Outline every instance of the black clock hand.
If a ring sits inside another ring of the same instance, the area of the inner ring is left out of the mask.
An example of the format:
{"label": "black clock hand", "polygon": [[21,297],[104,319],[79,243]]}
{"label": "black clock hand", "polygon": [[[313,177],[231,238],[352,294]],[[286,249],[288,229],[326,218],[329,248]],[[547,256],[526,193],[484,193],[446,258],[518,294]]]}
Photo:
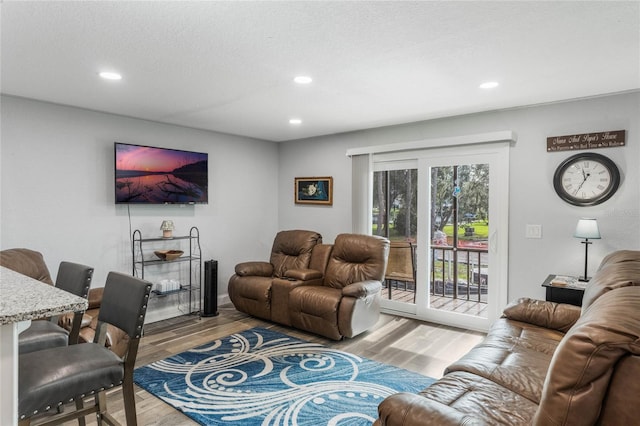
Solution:
{"label": "black clock hand", "polygon": [[573,195],[575,196],[580,189],[586,181],[587,179],[590,175],[590,173],[586,173],[586,175],[583,169],[582,171],[583,175],[583,180],[576,190],[574,191]]}
{"label": "black clock hand", "polygon": [[585,181],[583,179],[583,181],[576,189],[573,194],[574,196],[578,194],[577,193],[583,185]]}

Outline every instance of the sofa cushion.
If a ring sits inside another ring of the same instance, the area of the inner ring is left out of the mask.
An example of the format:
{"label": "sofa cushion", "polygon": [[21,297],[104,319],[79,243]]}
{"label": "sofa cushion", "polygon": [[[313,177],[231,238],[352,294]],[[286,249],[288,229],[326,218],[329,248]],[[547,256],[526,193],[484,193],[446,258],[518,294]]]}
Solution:
{"label": "sofa cushion", "polygon": [[564,335],[558,332],[545,333],[539,327],[524,323],[501,319],[496,322],[485,339],[457,361],[447,367],[445,374],[456,371],[468,372],[486,378],[535,403],[539,403],[545,377],[554,351]]}
{"label": "sofa cushion", "polygon": [[636,250],[619,250],[608,254],[604,257],[599,266],[598,271],[607,265],[612,264],[616,264],[628,262],[637,262],[640,258],[640,251]]}
{"label": "sofa cushion", "polygon": [[[420,392],[423,397],[447,406],[465,415],[470,419],[480,419],[477,424],[514,426],[523,425],[529,425],[537,409],[537,404],[487,379],[465,372],[455,372],[446,375],[431,386]],[[426,424],[423,419],[411,424]],[[457,423],[461,424],[475,424],[473,423]],[[431,423],[435,425],[442,423]]]}
{"label": "sofa cushion", "polygon": [[535,418],[535,425],[565,425],[569,419],[581,419],[582,424],[595,424],[599,417],[609,386],[614,371],[618,362],[629,355],[640,355],[640,318],[637,311],[640,304],[640,287],[626,287],[607,292],[595,300],[560,343],[552,359],[545,382],[539,409]]}
{"label": "sofa cushion", "polygon": [[384,278],[384,274],[389,250],[389,241],[381,237],[352,234],[341,234],[336,237],[334,246],[325,272],[324,285],[330,287],[340,289],[353,283],[368,280],[376,280],[381,282]]}
{"label": "sofa cushion", "polygon": [[39,252],[23,248],[14,248],[0,251],[0,265],[7,268],[42,282],[53,285],[49,271],[43,259],[43,255]]}
{"label": "sofa cushion", "polygon": [[619,288],[630,286],[640,286],[640,251],[624,250],[620,250],[612,253],[606,256],[601,263],[598,270],[585,289],[582,305],[582,311],[586,310],[595,300],[607,292]]}
{"label": "sofa cushion", "polygon": [[581,313],[581,309],[576,306],[532,299],[528,298],[522,298],[510,304],[504,309],[503,313],[505,317],[513,320],[520,321],[546,328],[558,330],[564,332],[568,331],[572,325],[576,322]]}
{"label": "sofa cushion", "polygon": [[551,357],[555,351],[559,343],[563,338],[565,333],[555,330],[541,327],[524,322],[500,318],[492,326],[486,337],[481,344],[490,346],[508,348],[515,348],[519,347],[528,349],[545,354]]}
{"label": "sofa cushion", "polygon": [[373,426],[405,426],[412,425],[427,426],[458,425],[472,426],[479,425],[484,425],[486,424],[472,415],[468,415],[446,405],[419,395],[404,392],[400,392],[392,395],[386,398],[378,407],[378,413],[379,417],[373,424]]}
{"label": "sofa cushion", "polygon": [[290,269],[303,269],[308,267],[311,257],[312,251],[315,245],[322,242],[321,234],[311,231],[295,230],[279,231],[274,240],[271,252],[270,262],[273,266],[273,276],[280,278],[284,276],[285,272]]}
{"label": "sofa cushion", "polygon": [[290,294],[290,312],[291,324],[295,327],[317,333],[333,339],[340,339],[341,335],[338,326],[338,309],[342,298],[342,294],[341,290],[331,288],[323,286],[304,286],[293,289]]}

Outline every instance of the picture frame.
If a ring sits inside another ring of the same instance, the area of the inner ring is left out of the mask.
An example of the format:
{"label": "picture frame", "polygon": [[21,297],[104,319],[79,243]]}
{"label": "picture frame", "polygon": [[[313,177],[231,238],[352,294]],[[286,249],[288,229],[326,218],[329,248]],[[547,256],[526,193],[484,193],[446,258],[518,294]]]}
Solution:
{"label": "picture frame", "polygon": [[333,203],[333,177],[296,177],[294,184],[294,196],[295,204],[329,205],[330,207]]}

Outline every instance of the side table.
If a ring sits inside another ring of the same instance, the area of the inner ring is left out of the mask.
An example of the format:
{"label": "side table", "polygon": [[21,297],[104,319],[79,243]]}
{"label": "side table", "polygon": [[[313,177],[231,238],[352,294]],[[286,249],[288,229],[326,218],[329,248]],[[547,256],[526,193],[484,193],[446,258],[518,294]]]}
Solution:
{"label": "side table", "polygon": [[556,274],[550,274],[545,280],[542,285],[542,286],[546,288],[546,301],[570,304],[581,307],[586,285],[586,282],[580,282],[577,277],[554,275]]}

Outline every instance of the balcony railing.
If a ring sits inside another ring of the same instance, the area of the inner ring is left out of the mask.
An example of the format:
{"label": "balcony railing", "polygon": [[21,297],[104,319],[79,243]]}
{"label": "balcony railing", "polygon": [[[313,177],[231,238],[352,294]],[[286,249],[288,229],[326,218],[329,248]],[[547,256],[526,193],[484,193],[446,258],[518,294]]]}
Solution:
{"label": "balcony railing", "polygon": [[483,303],[487,303],[488,285],[488,250],[484,245],[478,248],[470,247],[431,246],[430,253],[431,257],[430,286],[430,291],[432,295]]}
{"label": "balcony railing", "polygon": [[[485,242],[472,247],[467,242],[463,245],[456,247],[445,245],[434,245],[430,246],[431,268],[429,275],[431,295],[454,299],[479,303],[487,303],[488,287],[488,249]],[[411,298],[415,303],[415,280],[403,280],[392,266],[398,267],[395,263],[390,261],[388,265],[386,279],[384,284],[387,290],[383,293],[386,299],[410,302]],[[415,277],[416,251],[412,248],[413,268],[413,277]]]}

